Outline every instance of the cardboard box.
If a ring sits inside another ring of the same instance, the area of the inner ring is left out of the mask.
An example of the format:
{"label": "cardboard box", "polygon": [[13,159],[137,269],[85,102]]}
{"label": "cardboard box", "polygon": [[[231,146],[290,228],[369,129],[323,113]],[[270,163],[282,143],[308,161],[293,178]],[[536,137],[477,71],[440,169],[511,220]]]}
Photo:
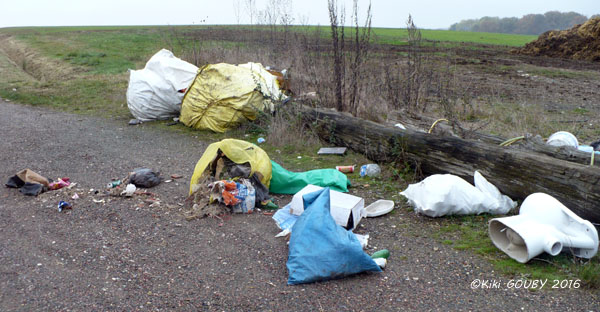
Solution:
{"label": "cardboard box", "polygon": [[[336,223],[349,230],[353,230],[358,224],[364,213],[364,199],[359,197],[331,190],[330,193],[330,212]],[[323,187],[313,185],[308,185],[293,196],[291,204],[291,213],[295,215],[301,215],[304,210],[303,195],[324,189]]]}

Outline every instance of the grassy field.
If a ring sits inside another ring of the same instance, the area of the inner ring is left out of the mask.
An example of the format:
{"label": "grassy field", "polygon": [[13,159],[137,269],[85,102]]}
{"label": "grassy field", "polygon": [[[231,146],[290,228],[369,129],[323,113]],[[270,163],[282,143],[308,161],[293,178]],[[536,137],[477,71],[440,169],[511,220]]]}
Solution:
{"label": "grassy field", "polygon": [[[172,33],[171,27],[137,26],[133,27],[45,27],[0,29],[0,97],[18,102],[76,113],[93,115],[126,121],[131,117],[127,107],[125,96],[128,82],[127,69],[141,69],[150,56],[167,45],[166,40]],[[596,260],[584,266],[565,257],[525,265],[514,262],[494,248],[486,233],[487,216],[449,218],[440,225],[440,234],[431,235],[458,249],[467,249],[479,254],[493,262],[501,272],[533,278],[578,277],[584,278],[591,286],[598,287],[600,263]],[[532,36],[426,30],[422,30],[423,38],[429,42],[437,42],[441,45],[452,46],[464,43],[483,49],[482,45],[494,45],[504,49],[508,46],[520,46],[536,38]],[[270,155],[290,169],[298,170],[339,165],[337,157],[314,157],[314,151],[319,142],[313,141],[299,147],[293,144],[276,145],[266,144],[265,148]],[[255,141],[258,136],[266,136],[268,142],[275,142],[268,137],[267,124],[262,128],[252,126],[224,134],[194,131],[181,125],[167,127],[163,121],[149,125],[211,140],[234,137]],[[397,186],[413,179],[409,171],[395,164],[386,164],[383,170],[391,173],[380,179],[364,181],[359,177],[352,177],[359,183],[369,183],[398,200]],[[406,45],[406,30],[377,28],[374,32],[376,41],[383,44]],[[529,72],[554,78],[587,78],[588,74],[577,71],[561,71],[529,67]],[[494,103],[495,108],[520,114],[517,103]],[[208,26],[184,26],[175,28],[181,33],[204,29]],[[353,163],[363,163],[367,161],[362,155],[350,154],[347,160]],[[519,118],[507,115],[507,126]],[[518,70],[506,65],[505,72]],[[322,27],[322,33],[327,35],[328,27]],[[9,39],[17,39],[15,45],[10,44]],[[308,28],[297,28],[299,32]],[[220,28],[212,26],[213,31]]]}
{"label": "grassy field", "polygon": [[[0,97],[36,105],[57,107],[72,112],[98,114],[114,117],[128,115],[124,100],[124,93],[127,82],[127,69],[141,69],[150,56],[166,45],[166,38],[172,35],[173,28],[166,26],[90,26],[88,27],[29,27],[0,29],[0,34],[12,35],[42,57],[54,60],[59,66],[68,67],[79,73],[76,77],[52,79],[47,79],[40,84],[32,83],[5,83],[0,85]],[[481,44],[514,45],[523,44],[533,39],[532,36],[442,31],[436,30],[423,30],[423,39],[448,43],[467,42]],[[405,44],[406,29],[388,29],[378,28],[374,30],[377,42],[400,45]],[[209,26],[177,26],[176,31],[181,32],[205,29]],[[30,60],[24,59],[17,65],[26,71],[30,71],[29,66]],[[299,31],[314,30],[314,27],[295,27]],[[322,33],[327,34],[328,27],[321,26]],[[210,26],[217,31],[220,27]],[[225,29],[233,26],[220,26]]]}
{"label": "grassy field", "polygon": [[[460,31],[434,30],[429,30],[423,29],[421,32],[423,40],[448,44],[465,43],[472,43],[486,45],[512,46],[513,47],[522,46],[538,38],[536,36],[493,33],[468,32]],[[405,44],[407,35],[406,29],[375,28],[373,31],[380,43],[391,44]]]}

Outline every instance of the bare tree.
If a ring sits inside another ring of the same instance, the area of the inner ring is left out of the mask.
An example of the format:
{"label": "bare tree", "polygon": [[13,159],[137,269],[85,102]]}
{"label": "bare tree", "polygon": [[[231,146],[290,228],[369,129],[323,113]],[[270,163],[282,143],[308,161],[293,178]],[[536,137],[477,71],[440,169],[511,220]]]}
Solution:
{"label": "bare tree", "polygon": [[242,0],[233,0],[233,7],[234,13],[236,17],[236,21],[239,26],[240,23],[241,6],[240,1]]}
{"label": "bare tree", "polygon": [[256,0],[245,0],[244,4],[245,6],[246,13],[249,17],[250,21],[250,24],[253,25],[254,23],[254,19],[256,12]]}
{"label": "bare tree", "polygon": [[344,54],[344,21],[345,19],[344,14],[345,8],[339,9],[336,0],[328,0],[328,6],[331,29],[333,54],[333,78],[335,90],[335,106],[338,111],[343,111],[345,106],[344,103],[344,73],[345,69]]}
{"label": "bare tree", "polygon": [[371,3],[369,3],[364,27],[360,28],[358,20],[358,0],[354,0],[353,5],[353,21],[355,29],[354,34],[354,55],[352,61],[351,71],[350,90],[349,107],[351,112],[356,115],[358,113],[359,105],[359,101],[358,96],[360,92],[362,77],[363,66],[367,59],[370,44],[371,30],[371,20],[372,16],[371,11]]}

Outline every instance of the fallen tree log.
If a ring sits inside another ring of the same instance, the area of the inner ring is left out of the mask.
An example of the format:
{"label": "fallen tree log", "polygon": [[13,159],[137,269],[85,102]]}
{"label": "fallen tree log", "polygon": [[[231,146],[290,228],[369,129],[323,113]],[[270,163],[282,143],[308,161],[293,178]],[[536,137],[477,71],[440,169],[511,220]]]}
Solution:
{"label": "fallen tree log", "polygon": [[581,217],[595,223],[600,223],[600,168],[559,159],[537,152],[514,148],[508,148],[475,140],[465,140],[452,136],[439,136],[409,129],[405,130],[393,127],[386,127],[376,123],[356,118],[346,114],[328,110],[303,107],[301,111],[303,121],[311,126],[322,139],[338,146],[344,146],[359,152],[376,161],[405,160],[417,165],[424,174],[451,173],[473,183],[473,174],[476,169],[492,183],[498,187],[501,192],[517,200],[521,200],[533,193],[542,192],[553,196]]}
{"label": "fallen tree log", "polygon": [[[591,153],[581,151],[571,147],[559,147],[547,145],[540,136],[524,135],[525,138],[511,145],[511,148],[516,148],[533,151],[556,158],[586,165],[591,163]],[[435,119],[423,117],[417,122],[404,118],[399,118],[397,112],[393,112],[392,117],[405,125],[410,125],[407,128],[414,130],[421,129],[428,129],[435,121]],[[498,145],[507,140],[500,137],[482,133],[470,131],[465,131],[465,136],[461,135],[463,138],[475,140],[490,144]],[[434,133],[453,135],[457,132],[452,126],[445,123],[437,123]],[[600,161],[594,161],[592,165],[600,167]],[[396,122],[390,122],[393,124]]]}

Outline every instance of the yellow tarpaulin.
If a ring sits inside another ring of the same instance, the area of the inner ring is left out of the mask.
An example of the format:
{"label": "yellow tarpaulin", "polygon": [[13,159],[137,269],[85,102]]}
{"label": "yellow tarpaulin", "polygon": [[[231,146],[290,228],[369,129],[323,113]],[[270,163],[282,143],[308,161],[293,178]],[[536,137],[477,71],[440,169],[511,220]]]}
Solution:
{"label": "yellow tarpaulin", "polygon": [[201,68],[193,83],[190,87],[182,102],[180,121],[190,127],[200,129],[209,129],[216,132],[223,132],[229,129],[237,127],[241,123],[247,120],[256,120],[260,111],[271,113],[274,109],[273,100],[281,100],[285,97],[278,88],[276,81],[276,77],[267,72],[261,64],[255,63],[250,63],[237,66],[229,64],[221,63],[207,65]]}
{"label": "yellow tarpaulin", "polygon": [[223,152],[225,156],[235,163],[240,164],[249,162],[251,167],[251,174],[258,172],[262,175],[261,181],[265,186],[269,187],[271,176],[271,162],[266,152],[254,144],[245,141],[233,139],[226,139],[221,141],[210,144],[206,149],[204,153],[196,165],[190,183],[190,194],[192,194],[197,187],[197,185],[210,164],[216,157],[219,150]]}

